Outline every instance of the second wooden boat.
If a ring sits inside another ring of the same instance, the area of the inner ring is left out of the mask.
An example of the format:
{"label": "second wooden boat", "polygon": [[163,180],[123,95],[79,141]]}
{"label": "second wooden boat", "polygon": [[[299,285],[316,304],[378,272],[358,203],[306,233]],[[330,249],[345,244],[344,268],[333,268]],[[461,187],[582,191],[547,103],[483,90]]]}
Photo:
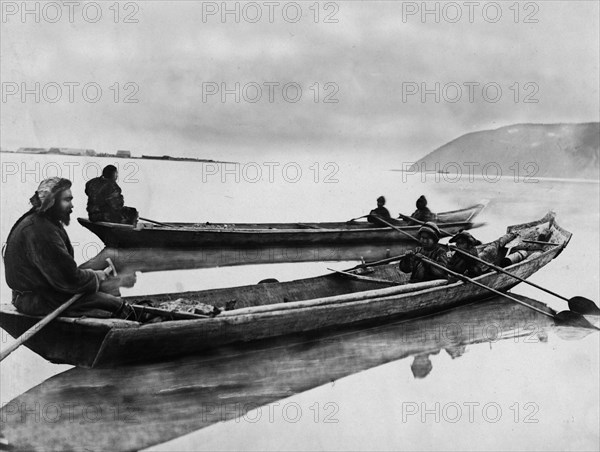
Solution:
{"label": "second wooden boat", "polygon": [[[135,226],[103,222],[92,222],[86,219],[78,218],[79,223],[97,235],[108,248],[173,248],[182,249],[232,247],[257,249],[276,246],[335,246],[340,245],[392,243],[402,241],[413,243],[410,239],[400,236],[394,229],[387,227],[379,227],[367,222],[281,223],[173,223],[154,224],[149,222],[140,222]],[[467,208],[437,214],[437,223],[447,232],[451,234],[478,226],[473,221],[485,207],[485,202]],[[403,220],[393,220],[394,224],[416,237],[419,225],[409,225]]]}

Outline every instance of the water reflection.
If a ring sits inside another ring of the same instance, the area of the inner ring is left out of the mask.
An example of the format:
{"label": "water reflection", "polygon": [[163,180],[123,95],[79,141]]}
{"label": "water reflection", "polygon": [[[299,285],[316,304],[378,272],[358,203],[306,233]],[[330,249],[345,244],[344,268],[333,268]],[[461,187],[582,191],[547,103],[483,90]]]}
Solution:
{"label": "water reflection", "polygon": [[405,242],[398,241],[391,243],[380,243],[373,245],[327,247],[274,247],[258,250],[238,248],[203,249],[192,249],[180,250],[176,249],[148,248],[125,249],[105,248],[97,255],[81,266],[85,268],[101,269],[106,266],[105,262],[106,258],[110,258],[120,272],[129,274],[138,271],[145,272],[246,265],[280,263],[338,261],[358,261],[363,260],[371,262],[402,254],[414,247]]}
{"label": "water reflection", "polygon": [[[242,345],[224,347],[202,355],[155,364],[93,370],[75,368],[51,378],[5,405],[1,411],[3,432],[9,443],[21,449],[110,449],[135,450],[172,439],[219,422],[242,416],[253,409],[392,361],[413,358],[413,378],[423,378],[435,371],[435,364],[442,350],[454,358],[453,365],[460,365],[460,357],[472,347],[507,339],[515,348],[524,343],[546,344],[557,328],[552,319],[522,306],[499,298],[462,307],[436,316],[359,328],[346,328],[324,334],[312,333]],[[520,297],[532,305],[544,306],[537,301]],[[591,329],[578,334],[591,334]]]}

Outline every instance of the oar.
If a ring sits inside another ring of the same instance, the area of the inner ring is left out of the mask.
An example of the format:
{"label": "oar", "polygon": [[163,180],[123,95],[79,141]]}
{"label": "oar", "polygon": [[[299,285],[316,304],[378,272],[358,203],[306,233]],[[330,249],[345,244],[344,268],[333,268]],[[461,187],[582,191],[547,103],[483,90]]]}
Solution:
{"label": "oar", "polygon": [[147,218],[139,217],[140,220],[145,221],[159,225],[172,228],[175,227],[174,225],[163,223],[153,220]]}
{"label": "oar", "polygon": [[576,296],[569,299],[534,283],[526,280],[514,274],[507,271],[500,267],[490,263],[459,248],[447,246],[448,248],[466,257],[483,264],[493,269],[498,272],[505,274],[524,283],[528,284],[534,287],[561,299],[568,302],[569,308],[573,311],[585,315],[600,315],[600,309],[593,301],[581,296]]}
{"label": "oar", "polygon": [[[421,221],[409,216],[399,213],[399,217],[405,220],[414,222],[419,225],[421,225],[421,226],[425,224],[425,222]],[[453,235],[449,233],[440,228],[439,227],[439,225],[437,225],[438,227],[442,233],[446,236],[451,236]]]}
{"label": "oar", "polygon": [[582,327],[582,326],[591,327],[600,330],[600,328],[595,327],[579,314],[574,312],[564,311],[555,315],[538,308],[497,290],[491,287],[485,285],[466,276],[453,271],[438,263],[416,253],[414,256],[435,267],[440,269],[453,276],[463,281],[465,281],[487,290],[495,294],[527,307],[544,315],[551,317],[560,323],[567,323],[575,326]]}
{"label": "oar", "polygon": [[371,214],[366,214],[368,215],[359,216],[361,217],[354,218],[350,220],[346,221],[346,223],[350,223],[356,220],[368,217]]}
{"label": "oar", "polygon": [[332,269],[327,267],[327,270],[340,274],[359,280],[364,281],[382,283],[393,285],[400,285],[400,283],[394,281],[370,277],[359,275],[345,271],[341,271]]}
{"label": "oar", "polygon": [[[415,241],[420,243],[420,240],[407,232],[392,224],[388,222],[382,218],[376,215],[372,215],[383,223],[395,230],[403,234],[409,238]],[[446,234],[449,235],[451,234]]]}
{"label": "oar", "polygon": [[[36,334],[48,324],[82,297],[84,293],[76,294],[29,329],[18,338],[9,346],[0,352],[0,362],[2,361],[24,343]],[[109,266],[103,271],[108,275],[112,272],[116,276],[116,270],[110,258],[106,258]]]}
{"label": "oar", "polygon": [[406,253],[403,254],[383,259],[377,261],[367,262],[360,264],[350,269],[346,270],[347,271],[348,271],[374,266],[382,265],[399,260],[406,256]]}

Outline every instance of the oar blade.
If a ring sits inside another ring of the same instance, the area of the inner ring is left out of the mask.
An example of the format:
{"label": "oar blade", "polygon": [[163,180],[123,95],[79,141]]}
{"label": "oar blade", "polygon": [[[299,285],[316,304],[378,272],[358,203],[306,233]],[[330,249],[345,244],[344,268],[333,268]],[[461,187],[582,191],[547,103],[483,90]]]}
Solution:
{"label": "oar blade", "polygon": [[558,325],[566,325],[574,327],[583,328],[587,328],[598,329],[593,325],[580,314],[572,311],[561,311],[555,315],[555,320]]}
{"label": "oar blade", "polygon": [[591,300],[587,298],[580,296],[576,296],[569,299],[568,303],[570,310],[580,314],[587,315],[600,315],[600,308]]}

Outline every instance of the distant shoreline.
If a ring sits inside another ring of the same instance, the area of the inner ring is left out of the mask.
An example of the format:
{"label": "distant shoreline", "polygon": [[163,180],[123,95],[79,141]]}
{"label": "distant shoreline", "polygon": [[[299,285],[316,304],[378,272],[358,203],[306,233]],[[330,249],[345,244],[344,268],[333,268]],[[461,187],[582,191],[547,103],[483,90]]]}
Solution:
{"label": "distant shoreline", "polygon": [[167,155],[159,156],[145,155],[139,156],[125,155],[121,155],[106,153],[99,153],[89,154],[73,152],[48,151],[18,151],[0,150],[0,153],[31,155],[56,155],[74,157],[103,158],[124,159],[128,160],[135,159],[156,160],[165,161],[189,162],[202,163],[236,164],[238,162],[221,161],[210,159],[201,159],[189,157],[176,157]]}

